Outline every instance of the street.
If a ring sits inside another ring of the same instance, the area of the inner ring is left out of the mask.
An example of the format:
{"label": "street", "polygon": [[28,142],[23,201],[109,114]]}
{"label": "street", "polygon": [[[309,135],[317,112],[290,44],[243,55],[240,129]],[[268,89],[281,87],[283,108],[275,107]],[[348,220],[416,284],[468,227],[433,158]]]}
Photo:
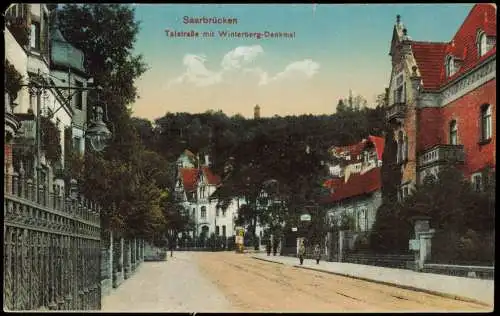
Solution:
{"label": "street", "polygon": [[272,263],[254,259],[249,256],[230,252],[174,252],[174,258],[168,257],[167,262],[145,262],[136,273],[108,296],[103,299],[102,306],[103,311],[202,311],[219,312],[236,311],[277,312],[281,311],[314,312],[343,312],[364,311],[368,312],[409,311],[487,311],[488,307],[428,294],[375,283]]}

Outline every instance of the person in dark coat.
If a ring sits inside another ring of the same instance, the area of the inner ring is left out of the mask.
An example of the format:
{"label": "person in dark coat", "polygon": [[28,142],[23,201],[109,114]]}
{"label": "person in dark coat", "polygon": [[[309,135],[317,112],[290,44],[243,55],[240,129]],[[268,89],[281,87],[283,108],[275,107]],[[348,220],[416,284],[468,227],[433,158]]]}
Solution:
{"label": "person in dark coat", "polygon": [[173,240],[169,245],[169,248],[170,252],[172,258],[173,256],[173,251],[175,247]]}
{"label": "person in dark coat", "polygon": [[300,261],[300,265],[302,265],[304,260],[304,258],[306,251],[304,243],[304,241],[301,241],[300,244],[298,252],[299,259]]}
{"label": "person in dark coat", "polygon": [[266,243],[266,248],[267,256],[270,256],[271,250],[271,241],[269,238]]}
{"label": "person in dark coat", "polygon": [[319,244],[316,244],[314,250],[314,256],[316,260],[316,261],[318,265],[320,260],[321,254],[321,252]]}

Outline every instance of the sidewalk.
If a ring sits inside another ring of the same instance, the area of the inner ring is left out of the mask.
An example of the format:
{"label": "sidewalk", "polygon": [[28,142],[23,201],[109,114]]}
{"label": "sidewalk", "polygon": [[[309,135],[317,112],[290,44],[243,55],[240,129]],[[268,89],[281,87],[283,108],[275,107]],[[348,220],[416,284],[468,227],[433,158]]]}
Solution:
{"label": "sidewalk", "polygon": [[256,259],[288,265],[296,267],[315,270],[389,285],[416,291],[420,291],[461,300],[481,303],[494,306],[494,280],[486,280],[427,273],[422,273],[408,270],[373,266],[349,263],[329,262],[322,261],[318,266],[313,259],[305,259],[302,267],[298,263],[298,259],[294,257],[274,256],[268,256],[265,254],[256,254],[251,256]]}

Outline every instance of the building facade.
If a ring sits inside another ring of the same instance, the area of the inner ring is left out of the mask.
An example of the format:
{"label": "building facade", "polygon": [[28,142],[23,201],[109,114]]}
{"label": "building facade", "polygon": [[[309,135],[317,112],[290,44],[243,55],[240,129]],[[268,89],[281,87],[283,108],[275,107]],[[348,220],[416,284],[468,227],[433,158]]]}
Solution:
{"label": "building facade", "polygon": [[183,204],[195,224],[195,228],[192,233],[192,237],[199,237],[202,235],[208,237],[213,233],[219,236],[224,236],[229,237],[235,235],[235,222],[240,201],[236,199],[232,200],[227,208],[218,207],[218,201],[210,198],[222,181],[219,176],[214,174],[209,166],[208,155],[205,158],[204,163],[198,163],[198,159],[190,151],[186,150],[178,160],[178,168],[175,192],[178,198]]}
{"label": "building facade", "polygon": [[396,161],[402,172],[399,194],[400,198],[405,198],[417,184],[422,182],[425,177],[435,175],[446,166],[457,166],[479,191],[486,173],[495,168],[496,124],[496,6],[491,4],[475,4],[453,38],[448,43],[414,41],[408,35],[408,31],[398,15],[393,31],[390,52],[392,63],[392,69],[389,87],[387,120],[391,125],[398,147]]}
{"label": "building facade", "polygon": [[351,220],[349,229],[362,232],[371,230],[375,220],[377,209],[382,204],[381,187],[381,175],[382,157],[384,149],[384,138],[375,136],[369,136],[358,143],[346,146],[339,146],[333,147],[329,150],[335,161],[330,165],[330,174],[332,178],[325,182],[324,186],[330,190],[330,195],[321,202],[328,206],[327,217],[327,221],[333,225],[340,225],[350,217]]}
{"label": "building facade", "polygon": [[[5,47],[6,63],[10,64],[21,77],[21,88],[16,94],[6,95],[5,136],[9,140],[5,145],[6,158],[4,162],[5,172],[9,174],[17,173],[21,176],[36,179],[47,187],[63,193],[65,184],[59,172],[64,168],[65,156],[72,148],[65,148],[66,131],[72,128],[73,142],[82,155],[86,144],[83,140],[83,127],[86,122],[86,96],[84,92],[73,93],[64,89],[58,89],[57,86],[66,85],[74,86],[79,81],[84,88],[89,77],[85,74],[83,53],[75,48],[65,40],[57,28],[57,24],[50,25],[51,18],[55,13],[56,6],[44,4],[11,4],[6,12]],[[42,126],[37,126],[45,118],[54,124],[59,134],[61,157],[56,161],[49,161],[43,144],[37,144],[37,139],[41,140]],[[71,76],[72,71],[76,76]],[[37,148],[41,148],[39,153]]]}
{"label": "building facade", "polygon": [[[198,238],[202,235],[208,237],[213,233],[217,236],[221,236],[230,237],[235,235],[236,231],[236,223],[239,207],[247,202],[242,198],[233,198],[226,207],[222,207],[217,199],[213,199],[212,195],[221,183],[221,178],[212,171],[210,167],[210,156],[205,154],[203,164],[198,157],[188,150],[185,150],[177,160],[177,177],[175,191],[178,200],[182,201],[182,205],[189,214],[194,223],[195,228],[191,235],[194,238]],[[263,234],[263,227],[258,223],[256,230],[256,235],[262,238]],[[257,207],[263,207],[261,204]]]}

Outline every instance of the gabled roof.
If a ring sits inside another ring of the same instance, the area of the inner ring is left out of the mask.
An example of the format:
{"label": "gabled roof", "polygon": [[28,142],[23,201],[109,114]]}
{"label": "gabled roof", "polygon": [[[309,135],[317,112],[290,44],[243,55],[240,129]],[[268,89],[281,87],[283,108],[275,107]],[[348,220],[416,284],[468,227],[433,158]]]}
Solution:
{"label": "gabled roof", "polygon": [[[486,55],[479,57],[477,49],[477,38],[478,30],[482,30],[488,36],[496,36],[496,7],[485,3],[475,4],[453,38],[449,43],[427,42],[412,41],[411,45],[423,82],[424,89],[436,90],[473,68],[489,57],[496,54],[496,44]],[[447,78],[445,71],[445,59],[449,54],[463,63],[453,76]]]}
{"label": "gabled roof", "polygon": [[361,154],[361,153],[367,146],[370,141],[373,144],[376,150],[378,159],[382,161],[382,153],[383,155],[385,141],[383,137],[373,136],[369,135],[368,138],[354,144],[343,146],[335,146],[330,149],[339,154],[344,153],[348,153],[351,157],[351,161],[357,161],[357,156]]}
{"label": "gabled roof", "polygon": [[368,138],[368,140],[374,144],[377,154],[378,160],[382,160],[382,158],[385,146],[385,138],[383,137],[373,136],[369,135]]}
{"label": "gabled roof", "polygon": [[[190,192],[196,190],[197,188],[199,177],[199,168],[180,168],[179,171],[183,186],[186,192]],[[201,170],[205,178],[206,183],[209,185],[216,185],[220,184],[221,180],[219,176],[215,174],[207,167],[202,167]]]}
{"label": "gabled roof", "polygon": [[185,191],[188,192],[194,191],[197,187],[198,173],[198,169],[196,168],[180,168],[179,171],[183,186]]}
{"label": "gabled roof", "polygon": [[329,196],[322,201],[324,203],[331,203],[340,201],[345,199],[363,195],[379,190],[381,187],[381,168],[377,167],[372,169],[364,174],[355,174],[351,175],[348,181],[335,189],[334,193]]}
{"label": "gabled roof", "polygon": [[414,56],[422,78],[422,82],[425,89],[435,90],[440,87],[444,73],[444,65],[447,43],[429,42],[421,42],[413,41],[411,44],[412,51]]}
{"label": "gabled roof", "polygon": [[219,185],[221,182],[221,177],[213,173],[211,169],[208,167],[202,167],[203,172],[206,180],[207,184],[212,185]]}

